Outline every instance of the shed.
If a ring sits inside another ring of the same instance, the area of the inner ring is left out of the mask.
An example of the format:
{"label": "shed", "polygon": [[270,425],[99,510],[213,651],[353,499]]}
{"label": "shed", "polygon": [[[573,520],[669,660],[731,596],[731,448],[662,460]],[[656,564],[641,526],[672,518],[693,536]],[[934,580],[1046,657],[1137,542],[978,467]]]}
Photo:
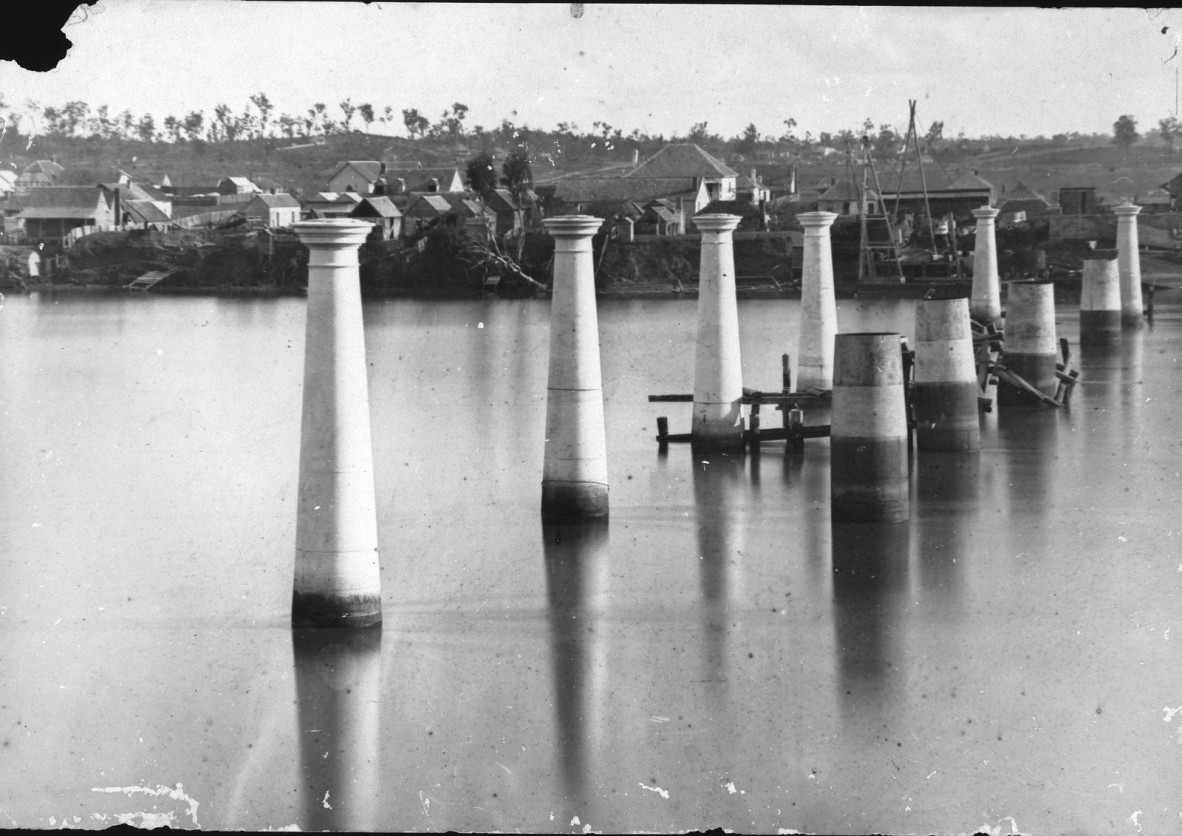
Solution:
{"label": "shed", "polygon": [[379,231],[382,240],[391,240],[396,239],[400,236],[402,224],[402,213],[388,196],[370,196],[361,200],[351,212],[350,217],[371,221]]}
{"label": "shed", "polygon": [[300,204],[292,195],[282,194],[257,194],[245,207],[243,211],[246,216],[262,220],[268,228],[282,228],[291,226],[300,220],[301,208]]}

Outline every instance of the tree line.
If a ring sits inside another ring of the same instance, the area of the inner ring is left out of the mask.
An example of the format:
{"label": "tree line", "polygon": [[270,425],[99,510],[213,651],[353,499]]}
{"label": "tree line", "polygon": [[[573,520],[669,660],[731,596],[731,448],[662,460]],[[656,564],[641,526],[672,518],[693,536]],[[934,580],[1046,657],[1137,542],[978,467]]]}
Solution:
{"label": "tree line", "polygon": [[[710,130],[706,120],[694,123],[684,135],[650,135],[637,129],[627,130],[597,119],[587,131],[570,121],[559,122],[552,131],[515,124],[516,112],[493,128],[467,124],[468,106],[456,101],[433,120],[416,108],[400,109],[345,98],[333,107],[318,101],[301,113],[278,112],[265,92],[258,92],[238,112],[225,102],[215,106],[211,115],[200,109],[179,115],[169,114],[159,121],[152,113],[114,112],[106,104],[94,108],[80,100],[45,106],[31,100],[20,109],[7,105],[0,96],[0,127],[28,136],[128,140],[148,142],[229,142],[275,138],[297,139],[372,131],[375,125],[387,132],[401,125],[410,138],[473,142],[476,146],[532,147],[535,151],[570,157],[607,157],[621,149],[650,150],[675,141],[692,141],[711,151],[750,155],[763,150],[803,153],[816,148],[859,149],[864,141],[876,156],[888,159],[901,153],[904,137],[893,125],[865,118],[860,125],[835,131],[799,131],[795,118],[785,118],[777,130],[763,133],[751,122],[736,136],[726,137]],[[930,153],[965,153],[983,144],[1066,145],[1103,141],[1104,135],[1065,132],[1046,137],[988,135],[969,139],[962,130],[955,138],[945,135],[945,121],[933,121],[919,138]],[[1142,139],[1133,116],[1121,115],[1113,126],[1112,142],[1126,147]],[[1173,115],[1159,121],[1154,132],[1172,149],[1182,137],[1182,126]]]}

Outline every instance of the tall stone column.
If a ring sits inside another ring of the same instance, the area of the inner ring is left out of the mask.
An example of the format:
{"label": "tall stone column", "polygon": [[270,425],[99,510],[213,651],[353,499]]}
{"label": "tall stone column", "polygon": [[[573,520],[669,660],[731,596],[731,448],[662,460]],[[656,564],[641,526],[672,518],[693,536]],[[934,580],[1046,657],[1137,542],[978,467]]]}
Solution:
{"label": "tall stone column", "polygon": [[999,210],[988,205],[971,211],[977,221],[970,305],[970,315],[979,322],[991,322],[1000,328],[1001,324],[1000,281],[998,267],[995,225]]}
{"label": "tall stone column", "polygon": [[360,293],[358,252],[373,224],[347,219],[304,222],[293,227],[309,251],[309,271],[292,621],[294,626],[371,626],[381,622],[380,579],[366,361]]}
{"label": "tall stone column", "polygon": [[1144,324],[1143,316],[1138,224],[1137,217],[1142,208],[1127,201],[1123,204],[1112,208],[1117,217],[1117,236],[1118,264],[1121,298],[1121,323],[1123,328],[1138,328]]}
{"label": "tall stone column", "polygon": [[833,389],[834,351],[834,339],[837,332],[837,320],[830,229],[837,216],[835,213],[819,211],[799,214],[795,217],[804,227],[804,237],[797,375],[797,391],[809,388],[828,390]]}
{"label": "tall stone column", "polygon": [[602,219],[582,215],[553,217],[542,222],[555,241],[544,464],[542,486],[542,516],[545,521],[566,521],[607,517],[609,509],[605,426],[592,249],[592,238],[601,227]]}
{"label": "tall stone column", "polygon": [[693,220],[701,235],[693,416],[692,442],[695,446],[716,449],[740,449],[743,444],[742,400],[742,377],[733,249],[733,232],[742,218],[734,214],[697,215]]}

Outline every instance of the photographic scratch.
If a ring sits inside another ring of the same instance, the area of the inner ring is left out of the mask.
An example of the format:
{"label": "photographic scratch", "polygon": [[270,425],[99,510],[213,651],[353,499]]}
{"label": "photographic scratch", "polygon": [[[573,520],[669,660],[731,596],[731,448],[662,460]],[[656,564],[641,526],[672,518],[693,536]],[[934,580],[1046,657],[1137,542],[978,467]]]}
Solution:
{"label": "photographic scratch", "polygon": [[[184,792],[182,784],[178,782],[173,789],[160,784],[155,788],[138,786],[120,787],[91,788],[91,792],[116,793],[122,793],[130,796],[136,793],[140,793],[155,797],[164,796],[188,803],[188,813],[194,826],[200,828],[197,813],[199,802],[189,796]],[[133,816],[149,816],[150,814],[123,814]],[[172,818],[174,814],[170,813],[165,818]],[[123,821],[122,815],[119,820]]]}
{"label": "photographic scratch", "polygon": [[646,785],[641,781],[639,785],[642,789],[659,794],[662,798],[667,800],[670,796],[669,792],[659,787],[654,786],[652,787]]}

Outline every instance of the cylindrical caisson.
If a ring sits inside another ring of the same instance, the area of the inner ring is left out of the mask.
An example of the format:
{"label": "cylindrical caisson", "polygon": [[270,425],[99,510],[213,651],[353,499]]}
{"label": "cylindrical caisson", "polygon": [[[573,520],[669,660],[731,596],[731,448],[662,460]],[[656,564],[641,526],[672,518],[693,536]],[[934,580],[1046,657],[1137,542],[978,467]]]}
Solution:
{"label": "cylindrical caisson", "polygon": [[608,515],[608,480],[601,369],[591,241],[603,222],[598,218],[580,215],[555,217],[542,221],[555,241],[545,443],[542,488],[542,519],[553,521],[603,518]]}
{"label": "cylindrical caisson", "polygon": [[797,380],[797,391],[811,388],[832,390],[834,355],[833,340],[837,330],[835,291],[830,228],[837,217],[836,213],[818,211],[798,214],[795,219],[804,227],[804,247],[802,268]]}
{"label": "cylindrical caisson", "polygon": [[1001,325],[1000,283],[996,244],[995,225],[999,210],[988,205],[971,211],[977,222],[974,253],[970,311],[973,317],[981,322],[991,322],[996,325]]}
{"label": "cylindrical caisson", "polygon": [[701,245],[694,382],[694,406],[691,439],[693,446],[700,449],[735,450],[743,447],[742,398],[742,376],[732,233],[742,218],[736,215],[712,214],[695,216],[693,223],[701,233]]}
{"label": "cylindrical caisson", "polygon": [[1120,277],[1121,319],[1123,327],[1133,329],[1142,327],[1144,323],[1139,244],[1138,215],[1143,208],[1126,201],[1122,204],[1112,208],[1118,219],[1117,231],[1118,271]]}
{"label": "cylindrical caisson", "polygon": [[1080,306],[1080,343],[1098,345],[1119,343],[1121,339],[1122,315],[1121,287],[1118,270],[1117,254],[1110,250],[1094,250],[1084,257]]}
{"label": "cylindrical caisson", "polygon": [[921,300],[917,304],[913,404],[916,420],[917,448],[921,451],[976,451],[980,449],[980,430],[978,404],[978,389],[968,303],[966,298]]}
{"label": "cylindrical caisson", "polygon": [[835,521],[902,521],[909,517],[909,483],[908,438],[900,339],[898,333],[849,333],[836,335],[831,428],[831,516]]}
{"label": "cylindrical caisson", "polygon": [[358,250],[373,227],[370,223],[347,219],[303,222],[292,227],[309,250],[308,289],[292,618],[294,627],[371,626],[381,622],[381,599],[367,373],[360,292]]}
{"label": "cylindrical caisson", "polygon": [[[1048,396],[1053,396],[1057,388],[1056,365],[1059,359],[1059,347],[1056,333],[1053,283],[1044,281],[1015,281],[1007,284],[1007,298],[1003,362],[1006,368]],[[999,408],[1041,406],[1041,402],[1031,394],[1001,380],[998,385],[997,397]]]}

